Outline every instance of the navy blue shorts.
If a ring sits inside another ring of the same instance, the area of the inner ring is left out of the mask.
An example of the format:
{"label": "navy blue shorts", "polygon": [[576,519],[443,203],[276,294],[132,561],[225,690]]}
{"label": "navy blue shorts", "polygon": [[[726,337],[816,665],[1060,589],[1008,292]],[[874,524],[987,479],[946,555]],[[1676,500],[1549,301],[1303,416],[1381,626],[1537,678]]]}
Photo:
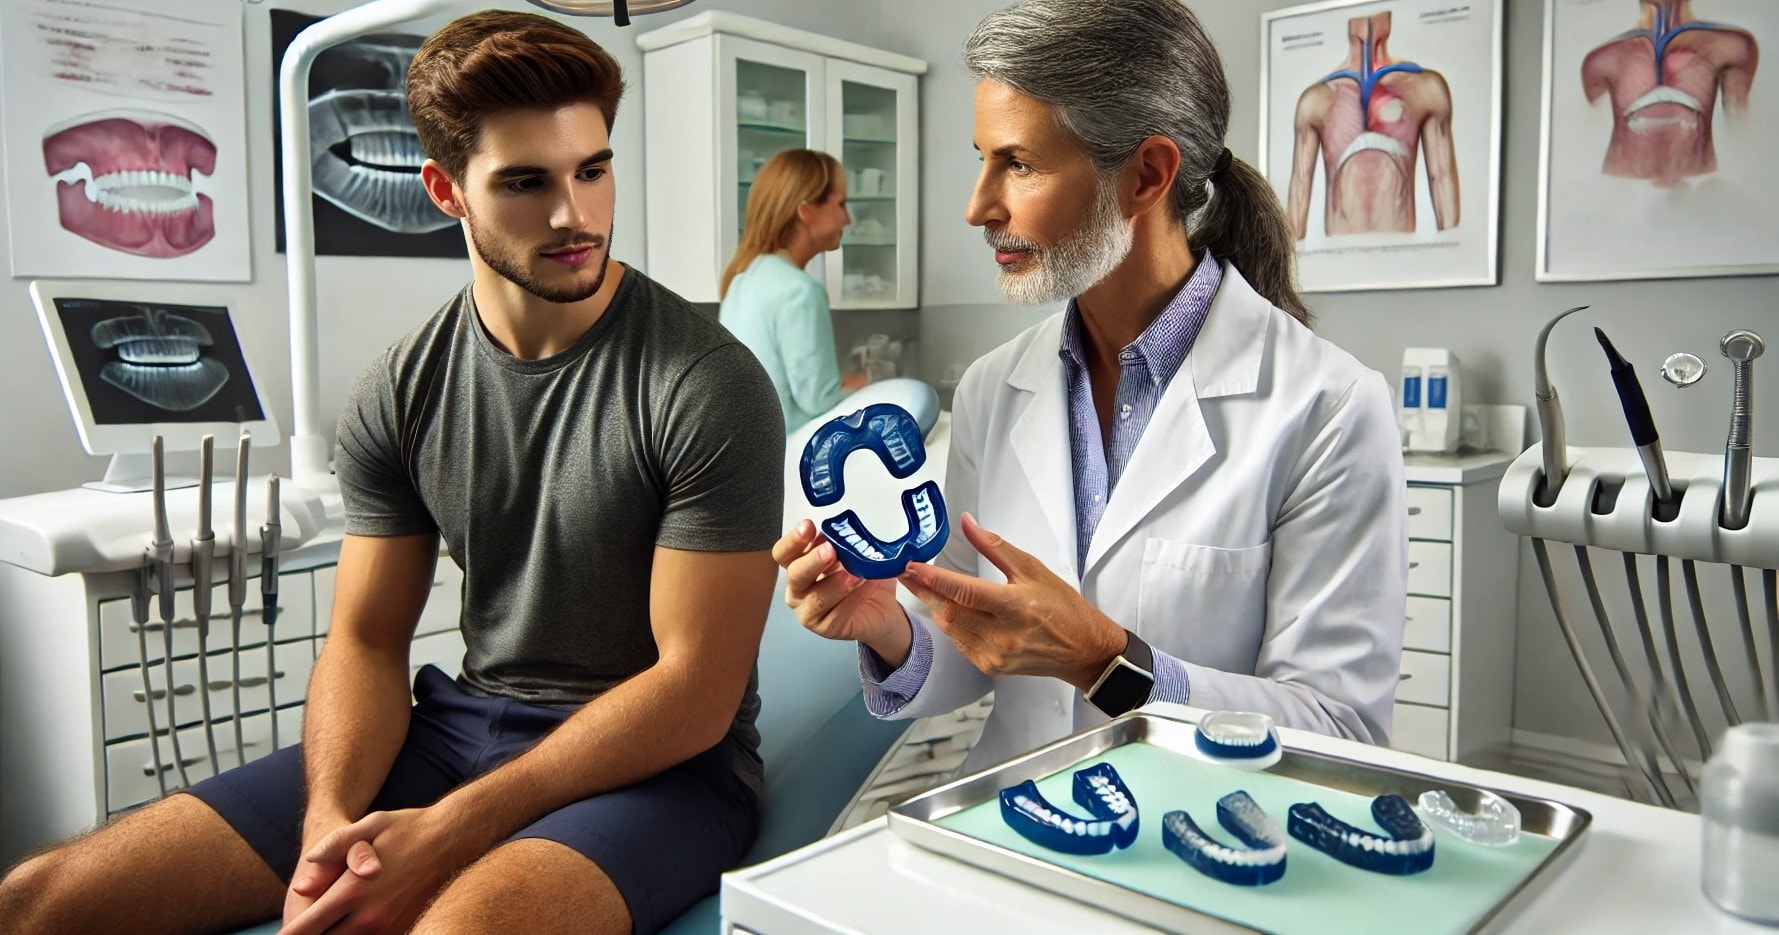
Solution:
{"label": "navy blue shorts", "polygon": [[[655,932],[718,887],[720,874],[741,862],[758,830],[760,811],[755,795],[735,776],[731,741],[724,742],[650,779],[568,805],[537,820],[507,840],[542,838],[561,843],[588,857],[612,879],[627,904],[636,933]],[[442,671],[429,664],[418,673],[414,687],[416,702],[405,741],[371,807],[372,812],[428,806],[455,787],[523,753],[574,712],[469,694]],[[305,795],[300,745],[294,745],[195,785],[189,792],[218,812],[286,884],[291,878],[300,854]]]}

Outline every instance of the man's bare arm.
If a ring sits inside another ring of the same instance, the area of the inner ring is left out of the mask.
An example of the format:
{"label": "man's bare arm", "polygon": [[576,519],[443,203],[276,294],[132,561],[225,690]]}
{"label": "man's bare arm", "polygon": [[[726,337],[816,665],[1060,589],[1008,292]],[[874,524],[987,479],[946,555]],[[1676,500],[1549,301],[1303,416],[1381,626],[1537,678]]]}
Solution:
{"label": "man's bare arm", "polygon": [[716,745],[725,737],[745,692],[756,657],[778,570],[768,551],[733,553],[687,551],[656,547],[651,575],[650,616],[659,658],[654,665],[589,702],[528,752],[450,793],[432,808],[449,813],[443,825],[455,830],[448,849],[467,861],[541,816],[579,800],[650,777]]}
{"label": "man's bare arm", "polygon": [[1300,96],[1294,120],[1294,139],[1293,160],[1288,191],[1288,210],[1294,238],[1301,241],[1306,235],[1317,158],[1321,143],[1321,118],[1326,112],[1331,94],[1325,85],[1317,84],[1308,89]]}
{"label": "man's bare arm", "polygon": [[1449,88],[1442,76],[1429,72],[1423,75],[1425,90],[1419,102],[1426,116],[1421,129],[1421,137],[1432,204],[1438,230],[1446,230],[1459,225],[1461,204],[1459,176],[1452,133],[1452,103]]}
{"label": "man's bare arm", "polygon": [[362,817],[384,781],[405,737],[410,711],[408,651],[419,616],[429,593],[438,550],[436,533],[394,537],[345,536],[336,575],[334,609],[326,643],[311,676],[304,718],[303,755],[308,790],[305,840]]}

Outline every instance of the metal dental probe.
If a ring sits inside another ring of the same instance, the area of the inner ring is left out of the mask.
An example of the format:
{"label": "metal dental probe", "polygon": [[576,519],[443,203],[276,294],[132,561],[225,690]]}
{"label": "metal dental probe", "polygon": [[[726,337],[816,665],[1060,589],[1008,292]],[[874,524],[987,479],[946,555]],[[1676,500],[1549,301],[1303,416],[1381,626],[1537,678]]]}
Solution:
{"label": "metal dental probe", "polygon": [[[167,794],[166,774],[160,751],[147,646],[147,636],[150,598],[155,586],[156,554],[151,533],[151,543],[144,550],[143,562],[137,573],[135,583],[130,595],[132,615],[137,636],[139,660],[142,683],[141,699],[144,703],[148,719],[149,746],[152,758],[152,767],[161,795]],[[152,443],[157,450],[161,440],[157,435]]]}
{"label": "metal dental probe", "polygon": [[1554,316],[1541,330],[1535,344],[1535,392],[1542,444],[1541,453],[1545,479],[1538,492],[1543,495],[1542,507],[1554,502],[1566,478],[1568,467],[1566,448],[1566,435],[1561,406],[1555,387],[1549,381],[1545,357],[1546,346],[1551,329],[1563,318],[1588,308],[1580,305]]}
{"label": "metal dental probe", "polygon": [[1665,703],[1671,703],[1643,597],[1636,553],[1622,552],[1628,586],[1633,596],[1632,608],[1643,651],[1643,657],[1651,678],[1651,692],[1647,695],[1650,705],[1648,715],[1654,735],[1673,763],[1688,794],[1696,796],[1696,791],[1676,747],[1665,730]]}
{"label": "metal dental probe", "polygon": [[1675,499],[1656,427],[1645,396],[1630,363],[1619,354],[1602,329],[1595,326],[1594,332],[1609,361],[1612,376],[1631,434],[1658,505],[1667,505]]}
{"label": "metal dental probe", "polygon": [[243,741],[240,662],[241,652],[241,625],[246,588],[246,492],[251,434],[245,431],[239,436],[235,480],[235,509],[229,567],[229,595],[233,640],[231,686],[233,709],[233,729],[238,765],[245,765],[245,746]]}
{"label": "metal dental probe", "polygon": [[1709,737],[1692,697],[1680,656],[1674,613],[1669,556],[1657,555],[1657,577],[1658,605],[1660,610],[1669,665],[1673,673],[1676,693],[1693,733],[1702,759],[1708,759],[1711,754]]}
{"label": "metal dental probe", "polygon": [[[175,568],[173,560],[173,542],[167,517],[163,440],[157,435],[152,443],[152,495],[154,500],[156,575],[160,614],[163,624],[164,657],[163,662],[167,678],[165,693],[168,719],[168,732],[172,742],[174,766],[178,774],[180,787],[190,787],[179,734],[175,702],[177,688],[173,666],[174,654],[173,636],[175,613]],[[152,708],[153,698],[152,693],[148,703]]]}
{"label": "metal dental probe", "polygon": [[1702,653],[1708,674],[1730,726],[1742,723],[1715,653],[1714,643],[1710,635],[1702,601],[1695,560],[1682,560],[1682,570],[1691,612],[1698,632]]}
{"label": "metal dental probe", "polygon": [[1741,529],[1747,525],[1751,497],[1752,441],[1752,362],[1764,353],[1764,341],[1752,331],[1736,330],[1725,335],[1720,345],[1721,353],[1733,362],[1733,377],[1734,383],[1731,424],[1725,450],[1722,513],[1723,526],[1729,529]]}
{"label": "metal dental probe", "polygon": [[279,476],[271,474],[268,479],[268,494],[265,523],[260,529],[262,552],[261,590],[264,622],[266,626],[266,644],[268,707],[271,719],[272,749],[281,749],[277,717],[276,681],[280,674],[276,668],[274,654],[277,609],[279,552],[281,547],[280,500]]}
{"label": "metal dental probe", "polygon": [[[1595,617],[1600,626],[1609,656],[1620,678],[1633,699],[1642,694],[1639,684],[1632,675],[1617,642],[1597,584],[1587,547],[1575,544],[1574,549],[1584,585]],[[1639,745],[1634,751],[1641,756],[1632,756],[1630,751],[1626,752],[1627,760],[1643,772],[1662,805],[1672,808],[1675,802],[1662,777],[1662,771],[1654,755]],[[1665,751],[1671,746],[1666,739],[1665,731],[1656,720],[1652,719],[1652,727]]]}
{"label": "metal dental probe", "polygon": [[220,769],[210,697],[207,642],[212,604],[212,565],[215,543],[212,522],[213,436],[205,435],[201,439],[198,536],[191,541],[194,615],[198,628],[199,650],[199,692],[207,749],[212,775],[220,773]]}
{"label": "metal dental probe", "polygon": [[[1561,632],[1569,648],[1585,685],[1596,704],[1627,763],[1634,765],[1640,763],[1636,752],[1607,701],[1600,685],[1587,662],[1573,627],[1563,609],[1560,592],[1554,574],[1544,539],[1533,537],[1531,541],[1535,557],[1548,593]],[[1651,781],[1651,792],[1659,800],[1664,796],[1647,774],[1643,774],[1646,781]]]}

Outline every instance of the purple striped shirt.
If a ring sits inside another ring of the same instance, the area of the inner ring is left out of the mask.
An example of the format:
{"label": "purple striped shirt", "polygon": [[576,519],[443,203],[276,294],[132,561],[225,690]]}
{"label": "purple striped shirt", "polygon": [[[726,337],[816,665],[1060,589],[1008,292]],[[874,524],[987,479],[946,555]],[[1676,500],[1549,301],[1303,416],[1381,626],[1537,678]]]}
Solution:
{"label": "purple striped shirt", "polygon": [[[1104,437],[1094,405],[1079,310],[1073,299],[1066,310],[1059,350],[1069,402],[1070,439],[1077,534],[1076,569],[1082,571],[1095,530],[1165,390],[1185,360],[1203,324],[1223,279],[1220,264],[1205,250],[1190,277],[1166,308],[1137,338],[1120,351],[1120,373],[1114,399],[1109,438]],[[926,628],[910,618],[913,636],[909,658],[895,670],[864,644],[859,645],[860,669],[867,706],[875,716],[892,716],[909,702],[924,683],[932,666],[933,640]],[[1153,653],[1155,683],[1148,701],[1189,702],[1191,682],[1184,662],[1156,648]]]}

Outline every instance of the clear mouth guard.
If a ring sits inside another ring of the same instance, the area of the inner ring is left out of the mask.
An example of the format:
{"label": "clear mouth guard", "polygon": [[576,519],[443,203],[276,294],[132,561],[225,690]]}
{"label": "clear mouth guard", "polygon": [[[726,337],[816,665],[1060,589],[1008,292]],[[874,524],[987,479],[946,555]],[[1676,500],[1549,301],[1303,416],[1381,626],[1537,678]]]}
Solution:
{"label": "clear mouth guard", "polygon": [[1282,758],[1282,751],[1272,719],[1261,713],[1234,711],[1218,711],[1204,715],[1196,725],[1195,748],[1201,758],[1214,763],[1249,770],[1262,770],[1276,763]]}
{"label": "clear mouth guard", "polygon": [[1475,813],[1464,812],[1444,790],[1432,790],[1422,794],[1417,801],[1417,811],[1423,820],[1468,842],[1488,846],[1507,846],[1517,841],[1520,833],[1520,813],[1513,804],[1488,790],[1478,790],[1478,807]]}
{"label": "clear mouth guard", "polygon": [[[918,422],[909,412],[892,403],[878,403],[831,421],[819,428],[806,445],[800,461],[800,476],[807,500],[816,507],[832,506],[844,496],[843,466],[856,451],[872,451],[893,477],[908,478],[925,463],[926,454]],[[884,579],[898,576],[909,562],[926,562],[937,556],[948,538],[949,524],[939,485],[930,481],[903,492],[901,498],[909,532],[897,539],[887,541],[871,533],[854,510],[847,510],[819,524],[846,570],[863,579]]]}

